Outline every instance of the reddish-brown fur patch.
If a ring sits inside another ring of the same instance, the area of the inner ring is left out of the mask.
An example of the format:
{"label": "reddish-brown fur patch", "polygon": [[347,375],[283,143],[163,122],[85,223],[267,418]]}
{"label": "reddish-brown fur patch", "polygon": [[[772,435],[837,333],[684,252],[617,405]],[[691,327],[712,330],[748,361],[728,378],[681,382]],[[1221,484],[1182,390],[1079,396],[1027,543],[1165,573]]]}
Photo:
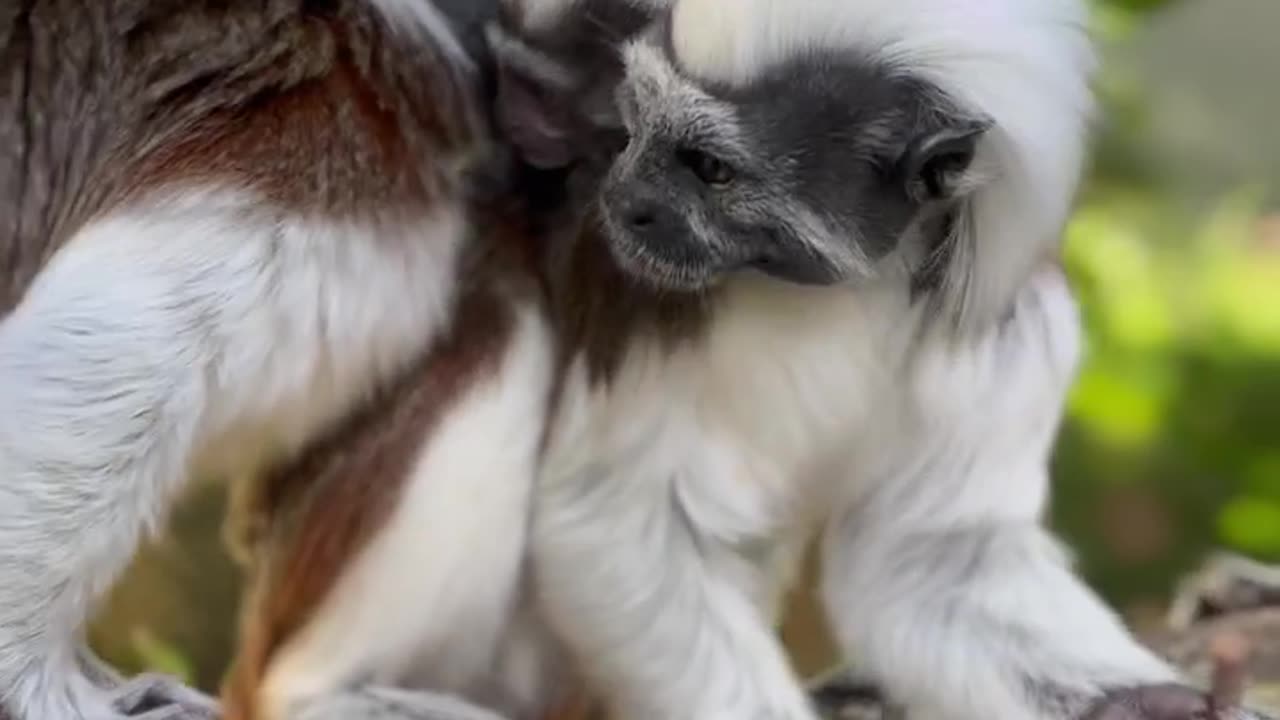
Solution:
{"label": "reddish-brown fur patch", "polygon": [[311,214],[343,217],[420,211],[437,203],[457,201],[463,159],[488,143],[478,79],[459,72],[442,52],[394,33],[369,2],[358,0],[191,0],[179,3],[156,0],[22,0],[14,13],[0,13],[0,62],[16,71],[0,76],[0,140],[11,162],[0,163],[0,318],[10,312],[51,256],[88,221],[159,188],[212,181],[259,192],[270,202]]}
{"label": "reddish-brown fur patch", "polygon": [[268,535],[260,545],[242,623],[240,652],[224,695],[227,718],[248,720],[255,717],[253,701],[272,656],[307,621],[378,527],[382,526],[402,491],[416,454],[444,413],[471,385],[496,369],[512,332],[511,312],[495,295],[477,292],[465,299],[453,333],[432,350],[419,366],[312,447],[300,460],[282,469],[269,481],[263,499]]}
{"label": "reddish-brown fur patch", "polygon": [[502,197],[476,211],[491,223],[487,232],[479,232],[460,263],[461,298],[449,334],[438,342],[416,366],[320,440],[310,445],[296,460],[260,483],[238,512],[248,512],[248,523],[263,533],[245,548],[250,579],[242,614],[239,652],[222,692],[226,720],[254,720],[257,694],[274,654],[305,625],[361,549],[387,517],[401,493],[417,453],[443,415],[475,383],[495,371],[510,343],[516,304],[543,309],[542,292],[534,269],[537,233],[521,203]]}
{"label": "reddish-brown fur patch", "polygon": [[[158,186],[195,181],[223,181],[248,186],[277,204],[327,214],[359,216],[390,207],[421,208],[440,202],[454,202],[461,189],[458,183],[459,154],[484,141],[467,122],[467,100],[436,71],[433,78],[417,58],[413,64],[424,72],[409,95],[387,65],[391,61],[365,45],[356,28],[335,18],[309,18],[296,32],[317,50],[302,67],[287,71],[303,77],[282,89],[260,92],[234,107],[208,114],[184,137],[141,159],[131,177],[129,192],[137,194]],[[427,56],[428,47],[415,51]]]}

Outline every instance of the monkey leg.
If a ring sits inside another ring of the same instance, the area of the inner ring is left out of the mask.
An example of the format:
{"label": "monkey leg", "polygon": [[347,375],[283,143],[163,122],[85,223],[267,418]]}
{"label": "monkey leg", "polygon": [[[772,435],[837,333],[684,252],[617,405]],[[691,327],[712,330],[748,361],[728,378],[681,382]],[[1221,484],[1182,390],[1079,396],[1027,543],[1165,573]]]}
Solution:
{"label": "monkey leg", "polygon": [[[1079,324],[1069,289],[1055,273],[1040,275],[1024,289],[1012,321],[990,330],[992,342],[975,345],[948,361],[962,373],[922,377],[920,396],[947,400],[928,407],[930,431],[916,434],[900,468],[833,517],[824,542],[824,596],[835,634],[848,657],[857,657],[891,697],[907,706],[909,716],[967,719],[1016,718],[1035,720],[1192,720],[1205,706],[1204,694],[1187,686],[1185,675],[1138,642],[1119,618],[1073,571],[1070,555],[1041,522],[1049,493],[1047,461],[1061,404],[1079,348]],[[981,383],[960,382],[973,367],[993,368]],[[969,409],[998,396],[977,418]],[[1241,710],[1233,718],[1258,717]],[[912,507],[938,510],[911,514]]]}
{"label": "monkey leg", "polygon": [[818,716],[789,664],[770,621],[734,577],[708,570],[707,554],[732,551],[725,542],[693,525],[697,513],[671,499],[681,495],[662,492],[659,504],[633,489],[664,486],[641,464],[607,467],[605,472],[566,476],[540,486],[534,540],[540,597],[554,628],[574,651],[592,687],[606,688],[609,705],[618,717],[637,720],[650,718],[816,720]]}
{"label": "monkey leg", "polygon": [[[414,356],[431,333],[422,329],[422,307],[403,312],[405,328],[376,310],[353,320],[343,308],[401,307],[406,299],[434,307],[439,290],[405,269],[407,254],[343,230],[340,236],[250,198],[208,190],[158,198],[103,217],[82,230],[43,270],[20,304],[0,322],[0,640],[0,702],[15,720],[112,720],[123,716],[118,697],[93,682],[78,661],[84,621],[96,601],[129,562],[143,534],[162,525],[174,499],[192,474],[225,475],[231,464],[265,462],[270,451],[289,451],[369,391],[387,369],[356,349],[393,357]],[[404,283],[369,283],[366,275],[346,271],[349,265],[406,277]],[[181,707],[192,696],[175,690],[169,698]],[[166,694],[152,681],[148,704]],[[200,718],[208,705],[197,701],[187,709]],[[334,257],[334,245],[358,257]]]}
{"label": "monkey leg", "polygon": [[[145,231],[126,238],[127,221],[101,224],[85,232],[45,269],[22,303],[0,325],[0,559],[0,693],[14,720],[94,720],[118,717],[110,689],[98,686],[111,675],[98,671],[86,674],[80,631],[90,607],[129,561],[144,529],[160,525],[170,500],[185,478],[199,416],[203,370],[191,367],[181,328],[191,319],[164,299],[184,277],[163,277],[156,267],[124,261],[131,251],[142,254]],[[122,254],[111,258],[110,245]]]}
{"label": "monkey leg", "polygon": [[[509,318],[495,306],[491,319],[473,312],[457,333],[432,351],[386,398],[341,426],[283,471],[280,481],[306,491],[261,508],[258,539],[248,545],[252,592],[243,612],[239,655],[223,695],[230,720],[282,720],[295,717],[381,717],[404,711],[409,718],[468,717],[456,698],[470,698],[528,720],[559,695],[557,646],[549,642],[537,619],[523,616],[529,602],[523,580],[528,518],[552,365],[551,345],[540,316],[516,308]],[[430,688],[402,695],[361,687]]]}

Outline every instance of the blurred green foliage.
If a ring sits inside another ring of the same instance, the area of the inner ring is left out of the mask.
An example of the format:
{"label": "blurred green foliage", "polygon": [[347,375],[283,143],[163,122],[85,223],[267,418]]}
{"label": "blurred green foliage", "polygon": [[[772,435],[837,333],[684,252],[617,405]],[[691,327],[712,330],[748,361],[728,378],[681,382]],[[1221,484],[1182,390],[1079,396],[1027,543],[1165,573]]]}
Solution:
{"label": "blurred green foliage", "polygon": [[[1086,360],[1072,395],[1055,459],[1054,524],[1078,552],[1086,577],[1121,609],[1162,606],[1177,575],[1192,567],[1209,547],[1226,546],[1263,559],[1280,560],[1280,220],[1265,231],[1263,217],[1280,217],[1279,188],[1246,177],[1189,198],[1180,185],[1195,179],[1195,168],[1172,171],[1158,160],[1168,146],[1152,140],[1153,123],[1175,113],[1158,104],[1130,48],[1162,12],[1178,7],[1168,0],[1096,0],[1096,31],[1107,51],[1098,86],[1103,108],[1092,169],[1066,236],[1066,263],[1078,291],[1087,334]],[[214,688],[231,647],[237,588],[235,570],[219,550],[220,494],[206,487],[174,516],[174,535],[146,550],[93,630],[94,644],[125,670],[160,669]],[[792,639],[793,649],[820,645],[818,625],[804,617]],[[1276,86],[1264,67],[1259,86]],[[1226,8],[1228,0],[1189,0]],[[1185,132],[1205,134],[1204,123]]]}
{"label": "blurred green foliage", "polygon": [[[1280,560],[1280,228],[1265,221],[1276,189],[1250,185],[1247,177],[1200,202],[1186,202],[1140,142],[1155,111],[1133,67],[1112,51],[1098,84],[1106,119],[1099,138],[1094,168],[1066,237],[1066,262],[1079,296],[1088,338],[1085,363],[1069,403],[1069,414],[1056,455],[1055,522],[1079,552],[1086,575],[1114,602],[1123,605],[1162,602],[1175,575],[1193,564],[1209,546],[1225,546],[1266,560]],[[1110,0],[1097,3],[1099,36],[1112,48],[1123,48],[1142,29],[1150,13],[1168,2]]]}

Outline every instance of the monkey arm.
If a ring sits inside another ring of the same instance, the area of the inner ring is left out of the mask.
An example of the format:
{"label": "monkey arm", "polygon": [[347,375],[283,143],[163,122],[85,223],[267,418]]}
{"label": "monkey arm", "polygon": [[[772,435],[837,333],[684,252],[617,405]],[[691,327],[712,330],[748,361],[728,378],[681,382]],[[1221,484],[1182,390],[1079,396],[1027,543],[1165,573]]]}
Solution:
{"label": "monkey arm", "polygon": [[576,656],[591,685],[609,699],[613,716],[625,720],[808,720],[816,717],[767,619],[740,588],[749,564],[715,539],[692,529],[687,499],[642,467],[615,467],[598,475],[545,484],[540,492],[534,544],[540,598],[556,630]]}
{"label": "monkey arm", "polygon": [[842,646],[859,657],[888,693],[922,716],[977,720],[990,717],[1064,719],[1077,717],[1107,688],[1175,679],[1173,673],[1131,639],[1117,619],[1069,571],[1063,554],[1045,532],[1033,523],[993,522],[964,527],[889,534],[881,538],[844,524],[831,534],[829,604]]}
{"label": "monkey arm", "polygon": [[1118,618],[1070,570],[1068,556],[1040,523],[1048,492],[1047,459],[1078,350],[1078,325],[1069,291],[1056,273],[1044,273],[1025,290],[1011,319],[979,342],[925,351],[914,369],[913,401],[918,403],[918,420],[904,436],[911,439],[900,458],[867,471],[871,485],[832,520],[824,543],[824,598],[841,645],[892,697],[907,703],[911,716],[965,720],[996,718],[1055,720],[1080,717],[1107,691],[1179,680],[1175,672],[1132,638]]}

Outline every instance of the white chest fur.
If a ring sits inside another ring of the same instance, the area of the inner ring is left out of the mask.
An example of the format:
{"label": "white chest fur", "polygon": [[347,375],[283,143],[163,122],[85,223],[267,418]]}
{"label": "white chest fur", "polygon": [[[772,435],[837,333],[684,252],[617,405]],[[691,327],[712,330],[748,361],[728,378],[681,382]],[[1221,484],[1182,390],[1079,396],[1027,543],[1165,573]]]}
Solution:
{"label": "white chest fur", "polygon": [[705,337],[670,354],[651,344],[635,343],[613,381],[591,388],[581,367],[571,371],[544,466],[543,487],[617,496],[636,506],[678,504],[703,540],[749,559],[738,585],[747,586],[760,610],[771,613],[782,585],[790,581],[803,544],[817,520],[827,473],[840,472],[860,427],[891,383],[900,348],[887,348],[887,343],[903,344],[879,318],[889,314],[880,306],[906,303],[889,293],[796,288],[753,278],[731,288]]}
{"label": "white chest fur", "polygon": [[[544,465],[543,484],[553,493],[571,488],[585,496],[606,495],[634,505],[678,506],[702,540],[746,559],[751,568],[742,581],[766,613],[792,575],[800,550],[836,497],[843,503],[886,478],[899,476],[923,443],[948,443],[949,433],[935,431],[939,425],[979,423],[984,403],[1003,382],[1043,386],[1030,401],[1057,405],[1074,369],[1078,330],[1073,301],[1057,270],[1040,274],[1027,288],[1011,321],[974,341],[956,344],[928,324],[927,306],[911,303],[901,285],[866,286],[856,289],[804,288],[745,278],[727,291],[706,337],[673,353],[637,343],[611,384],[589,387],[582,367],[571,372]],[[1042,503],[1043,489],[1029,485],[1020,506]],[[1020,439],[1008,438],[1011,459]],[[1044,434],[1046,427],[1027,427],[1029,434]]]}

